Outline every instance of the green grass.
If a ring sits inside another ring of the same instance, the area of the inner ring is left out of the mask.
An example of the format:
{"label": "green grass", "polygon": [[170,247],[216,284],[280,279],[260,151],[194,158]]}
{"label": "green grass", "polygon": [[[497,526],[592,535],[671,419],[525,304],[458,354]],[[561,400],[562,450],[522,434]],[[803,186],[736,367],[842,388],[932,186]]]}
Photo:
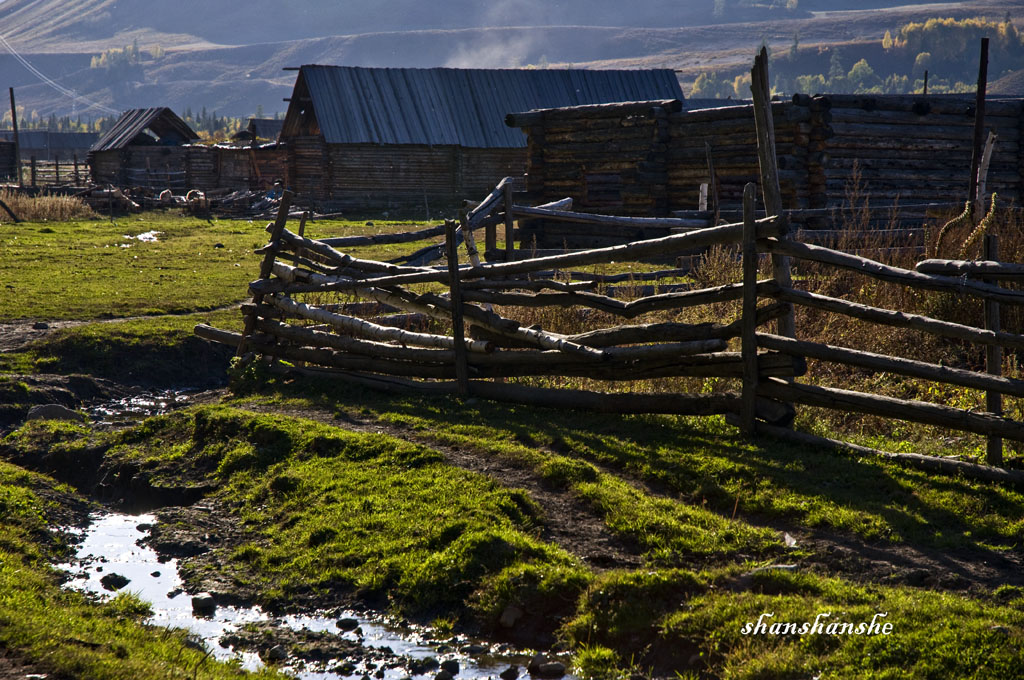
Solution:
{"label": "green grass", "polygon": [[[149,212],[112,221],[108,219],[0,224],[0,244],[5,256],[0,264],[0,278],[7,303],[0,312],[0,320],[27,318],[87,320],[142,315],[179,314],[209,310],[242,301],[247,295],[247,283],[258,276],[259,258],[252,253],[267,244],[266,221],[207,220],[158,212]],[[372,232],[379,227],[368,227],[361,222],[324,221],[309,224],[306,232],[318,237]],[[159,231],[158,242],[141,242],[130,237],[150,231]],[[412,228],[410,223],[386,223],[378,228],[403,231]],[[389,248],[365,251],[373,255],[387,255]],[[290,229],[297,230],[297,223],[289,223]]]}
{"label": "green grass", "polygon": [[[532,467],[591,504],[613,528],[636,536],[654,558],[675,552],[691,556],[734,551],[769,554],[776,540],[747,526],[727,521],[733,514],[755,525],[782,520],[797,528],[840,532],[866,540],[942,549],[1009,550],[1024,543],[1024,494],[1012,489],[953,477],[933,475],[881,459],[808,449],[768,440],[753,445],[720,419],[575,413],[484,402],[461,404],[454,399],[398,398],[352,388],[303,381],[299,386],[280,385],[263,396],[242,398],[302,407],[314,407],[380,419],[422,441],[464,447],[514,460]],[[683,502],[685,508],[659,512],[661,501],[619,481],[624,475]],[[631,519],[649,507],[659,521],[648,523]]]}
{"label": "green grass", "polygon": [[197,323],[205,323],[232,330],[241,330],[241,318],[239,310],[222,310],[213,312],[91,323],[59,330],[14,352],[0,354],[0,373],[16,374],[49,373],[67,374],[82,373],[127,383],[163,386],[219,384],[224,378],[232,352],[229,348],[204,341],[194,336],[193,329]]}
{"label": "green grass", "polygon": [[[814,554],[805,549],[782,553],[776,532],[757,525],[760,516],[719,507],[711,483],[726,478],[724,461],[706,471],[684,460],[690,454],[729,456],[738,468],[747,463],[764,486],[758,493],[761,512],[808,521],[801,503],[824,503],[803,486],[839,471],[851,478],[842,503],[887,531],[879,540],[928,545],[936,531],[963,532],[955,545],[982,549],[981,535],[1009,537],[1020,498],[1000,491],[1006,506],[995,510],[970,503],[983,490],[959,480],[906,473],[881,462],[814,453],[815,467],[806,471],[792,461],[812,454],[806,450],[747,446],[704,421],[601,417],[603,428],[580,413],[571,425],[544,411],[435,400],[391,400],[368,393],[348,396],[335,390],[328,400],[363,416],[375,415],[446,444],[476,449],[534,469],[549,485],[566,489],[594,507],[612,530],[634,541],[647,558],[642,568],[595,573],[563,550],[534,537],[545,518],[526,494],[444,463],[432,448],[381,434],[362,434],[294,417],[261,415],[227,406],[204,407],[155,418],[122,433],[88,435],[71,426],[35,425],[9,435],[4,445],[24,456],[34,450],[57,451],[101,443],[111,464],[140,466],[154,479],[200,478],[219,482],[218,496],[236,511],[249,540],[190,567],[187,579],[213,575],[257,592],[261,604],[280,607],[313,596],[329,599],[348,593],[421,619],[479,623],[493,629],[506,606],[516,604],[572,644],[583,677],[621,677],[635,671],[698,673],[717,678],[775,678],[1016,677],[1024,621],[1024,590],[1008,586],[993,593],[945,593],[867,581],[858,573],[828,573],[801,563]],[[887,636],[754,636],[742,634],[743,624],[771,612],[776,622],[811,622],[819,612],[830,612],[834,621],[862,622],[883,611],[894,632]],[[918,514],[935,523],[899,535],[902,495],[884,508],[880,499],[895,489],[919,500]],[[641,476],[667,490],[673,477],[703,491],[657,495],[625,480]],[[607,451],[600,457],[571,436],[577,427],[600,432]],[[616,437],[635,436],[642,427],[649,442],[612,460]],[[858,505],[852,495],[867,495],[885,479],[903,481]],[[772,570],[741,576],[759,565],[796,561],[794,571]],[[302,406],[298,398],[277,396],[278,407]],[[767,475],[769,458],[786,473]]]}
{"label": "green grass", "polygon": [[149,606],[130,594],[123,593],[101,605],[80,593],[61,590],[58,575],[47,563],[69,554],[58,535],[51,532],[56,507],[70,496],[70,491],[37,474],[0,462],[0,648],[12,650],[41,669],[60,676],[91,680],[120,680],[126,678],[196,678],[283,677],[271,672],[246,674],[235,664],[225,664],[207,658],[193,647],[183,631],[152,628],[141,623],[149,614]]}
{"label": "green grass", "polygon": [[[582,599],[578,614],[564,626],[568,636],[582,647],[582,664],[601,669],[619,667],[628,659],[659,659],[663,667],[704,671],[711,677],[765,679],[821,677],[838,678],[1018,678],[1024,620],[1024,599],[997,600],[887,586],[864,585],[833,577],[775,570],[755,574],[748,589],[734,587],[735,572],[612,572],[598,577]],[[824,622],[870,623],[876,614],[885,613],[877,622],[893,624],[889,635],[793,635],[743,634],[744,624],[756,624],[762,614],[771,614],[766,623],[813,623],[822,612]],[[601,650],[617,650],[614,658]]]}

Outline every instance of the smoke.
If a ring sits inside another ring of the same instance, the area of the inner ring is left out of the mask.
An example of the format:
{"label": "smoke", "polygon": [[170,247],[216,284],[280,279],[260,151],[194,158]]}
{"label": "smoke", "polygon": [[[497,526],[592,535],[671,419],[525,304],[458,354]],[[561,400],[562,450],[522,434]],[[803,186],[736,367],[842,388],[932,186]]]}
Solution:
{"label": "smoke", "polygon": [[501,31],[485,31],[470,42],[460,45],[447,60],[444,65],[453,68],[517,68],[525,66],[537,59],[538,40],[521,30]]}

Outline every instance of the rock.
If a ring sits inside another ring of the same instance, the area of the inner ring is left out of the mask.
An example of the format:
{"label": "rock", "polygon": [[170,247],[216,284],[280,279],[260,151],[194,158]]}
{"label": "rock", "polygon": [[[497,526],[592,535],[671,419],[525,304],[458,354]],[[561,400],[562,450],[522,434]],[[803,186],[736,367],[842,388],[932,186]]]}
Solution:
{"label": "rock", "polygon": [[58,404],[45,404],[31,407],[27,413],[26,421],[39,420],[59,420],[84,422],[84,415]]}
{"label": "rock", "polygon": [[39,321],[32,324],[32,330],[45,330],[49,329],[49,324],[43,321]]}
{"label": "rock", "polygon": [[288,650],[284,645],[278,644],[266,650],[262,657],[265,661],[278,662],[287,659],[288,655]]}
{"label": "rock", "polygon": [[350,631],[354,630],[359,627],[359,622],[356,618],[348,617],[340,618],[337,622],[337,627],[342,631]]}
{"label": "rock", "polygon": [[990,627],[991,631],[1004,635],[1009,635],[1011,631],[1007,627],[999,625],[994,625]]}
{"label": "rock", "polygon": [[221,249],[225,248],[225,245],[222,243],[217,242],[219,243],[215,243],[213,247],[216,249]]}
{"label": "rock", "polygon": [[351,661],[346,661],[336,668],[336,672],[344,676],[348,676],[352,675],[356,671],[356,667]]}
{"label": "rock", "polygon": [[562,662],[554,661],[539,664],[538,674],[542,677],[549,678],[560,678],[566,674],[566,667]]}
{"label": "rock", "polygon": [[141,523],[136,526],[136,530],[143,533],[147,533],[151,531],[154,525],[150,523]]}
{"label": "rock", "polygon": [[546,658],[543,654],[537,653],[530,661],[527,667],[527,671],[531,674],[538,674],[541,665],[547,662]]}
{"label": "rock", "polygon": [[445,670],[440,670],[435,676],[434,680],[453,680],[453,675],[449,671]]}
{"label": "rock", "polygon": [[499,624],[505,628],[510,628],[514,626],[524,614],[523,610],[511,603],[510,605],[506,606],[499,618]]}
{"label": "rock", "polygon": [[519,675],[519,667],[515,665],[511,665],[511,666],[500,673],[499,676],[502,680],[516,680]]}
{"label": "rock", "polygon": [[490,648],[486,645],[478,644],[470,644],[463,647],[462,646],[461,653],[474,656],[483,654],[488,652]]}
{"label": "rock", "polygon": [[445,661],[441,662],[440,666],[442,670],[446,671],[451,674],[451,676],[459,675],[460,667],[458,661],[453,659],[450,659]]}
{"label": "rock", "polygon": [[196,595],[192,597],[192,608],[194,613],[201,616],[212,616],[216,610],[216,603],[213,597],[210,593],[204,592]]}
{"label": "rock", "polygon": [[155,571],[151,573],[151,577],[155,578],[159,578],[161,576],[161,572],[159,571]]}
{"label": "rock", "polygon": [[130,579],[122,575],[111,572],[102,577],[100,581],[104,588],[111,591],[117,591],[130,583]]}
{"label": "rock", "polygon": [[440,654],[443,654],[451,651],[451,647],[447,644],[442,644],[437,646],[435,650]]}
{"label": "rock", "polygon": [[381,668],[374,673],[374,677],[380,680],[384,678],[386,673],[385,674],[385,669]]}

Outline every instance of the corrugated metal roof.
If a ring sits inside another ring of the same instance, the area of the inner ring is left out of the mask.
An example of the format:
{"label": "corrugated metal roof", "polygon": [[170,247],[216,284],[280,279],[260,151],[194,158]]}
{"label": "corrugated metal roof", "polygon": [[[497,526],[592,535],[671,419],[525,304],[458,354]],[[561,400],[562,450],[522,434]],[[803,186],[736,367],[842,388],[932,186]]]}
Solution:
{"label": "corrugated metal roof", "polygon": [[176,144],[200,138],[189,126],[170,109],[165,107],[129,110],[122,114],[111,130],[92,146],[91,151],[102,151],[122,148],[129,145],[141,133],[149,129],[161,139],[168,137]]}
{"label": "corrugated metal roof", "polygon": [[[503,122],[507,113],[531,109],[638,100],[683,99],[679,84],[673,70],[540,70],[370,68],[309,65],[301,67],[287,118],[297,117],[304,103],[297,101],[300,91],[308,90],[322,134],[328,144],[358,143],[449,145],[478,148],[510,148],[526,146],[525,136],[517,129],[509,129]],[[295,128],[286,123],[286,131]]]}

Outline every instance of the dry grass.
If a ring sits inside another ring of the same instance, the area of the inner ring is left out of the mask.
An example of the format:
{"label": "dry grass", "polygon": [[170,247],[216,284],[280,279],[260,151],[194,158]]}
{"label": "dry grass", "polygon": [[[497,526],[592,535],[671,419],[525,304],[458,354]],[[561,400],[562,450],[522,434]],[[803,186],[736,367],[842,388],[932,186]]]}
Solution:
{"label": "dry grass", "polygon": [[[0,194],[0,199],[23,221],[35,222],[50,221],[66,221],[80,219],[89,219],[97,217],[96,213],[84,202],[80,198],[69,196],[57,196],[44,193],[34,197],[8,190],[2,190]],[[13,222],[6,211],[0,210],[0,222]]]}

